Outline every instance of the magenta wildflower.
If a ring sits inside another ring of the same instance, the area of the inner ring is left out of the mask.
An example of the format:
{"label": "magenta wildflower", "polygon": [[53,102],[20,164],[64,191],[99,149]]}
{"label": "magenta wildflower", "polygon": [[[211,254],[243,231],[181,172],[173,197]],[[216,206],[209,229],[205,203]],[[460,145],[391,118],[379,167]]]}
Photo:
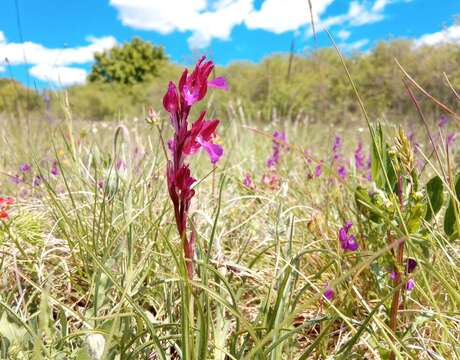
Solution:
{"label": "magenta wildflower", "polygon": [[57,165],[57,161],[55,159],[55,162],[54,160],[50,169],[50,173],[54,176],[58,176],[59,174],[59,169]]}
{"label": "magenta wildflower", "polygon": [[124,160],[122,159],[118,159],[116,162],[115,166],[118,171],[121,171],[126,170],[126,164]]}
{"label": "magenta wildflower", "polygon": [[266,186],[272,189],[278,187],[279,183],[279,179],[276,173],[272,172],[268,172],[270,173],[265,173],[262,177],[262,183]]}
{"label": "magenta wildflower", "polygon": [[21,164],[19,168],[20,172],[25,173],[29,172],[31,168],[29,164],[28,163],[24,163],[22,164]]}
{"label": "magenta wildflower", "polygon": [[340,151],[342,144],[342,140],[340,136],[336,136],[334,142],[332,150],[333,150],[333,157],[335,161],[341,157]]}
{"label": "magenta wildflower", "polygon": [[243,185],[248,188],[253,189],[255,188],[255,185],[250,174],[248,173],[246,173],[243,179]]}
{"label": "magenta wildflower", "polygon": [[39,176],[41,175],[37,175],[33,178],[32,182],[32,186],[35,187],[37,187],[41,185],[42,181],[41,177]]}
{"label": "magenta wildflower", "polygon": [[318,164],[315,168],[315,175],[316,177],[320,177],[321,176],[322,168],[322,164]]}
{"label": "magenta wildflower", "polygon": [[331,301],[333,298],[335,294],[334,290],[328,285],[326,285],[326,287],[323,293],[324,297],[328,300]]}
{"label": "magenta wildflower", "polygon": [[309,150],[304,150],[304,155],[306,159],[308,164],[311,164],[313,161],[311,157],[311,151]]}
{"label": "magenta wildflower", "polygon": [[273,167],[277,165],[279,163],[281,150],[286,143],[286,135],[284,131],[282,132],[275,131],[273,134],[272,150],[272,154],[266,162],[268,167]]}
{"label": "magenta wildflower", "polygon": [[446,115],[441,115],[439,119],[438,126],[441,128],[445,127],[447,124],[449,120]]}
{"label": "magenta wildflower", "polygon": [[23,182],[23,178],[21,177],[17,174],[13,176],[10,176],[10,180],[13,184],[18,185]]}
{"label": "magenta wildflower", "polygon": [[365,157],[363,153],[363,146],[361,142],[359,142],[356,148],[354,153],[355,165],[356,169],[363,169],[365,166],[365,162],[364,164],[365,158]]}
{"label": "magenta wildflower", "polygon": [[197,180],[191,175],[189,165],[185,163],[186,157],[195,154],[201,147],[207,152],[214,165],[224,153],[221,146],[212,142],[219,122],[217,119],[205,120],[205,111],[201,112],[200,117],[189,126],[189,116],[192,106],[206,95],[208,86],[223,89],[227,88],[226,81],[222,78],[217,78],[212,81],[208,82],[208,78],[214,67],[213,61],[205,61],[204,55],[197,63],[191,75],[186,68],[182,74],[177,87],[173,82],[169,82],[167,91],[163,99],[164,108],[170,115],[171,124],[175,134],[168,142],[168,146],[172,154],[172,159],[167,161],[167,181],[169,194],[174,207],[176,224],[183,246],[184,256],[187,262],[187,270],[189,278],[193,279],[193,259],[195,248],[195,235],[193,229],[190,236],[187,235],[188,214],[192,197],[196,194],[192,186]]}
{"label": "magenta wildflower", "polygon": [[395,281],[396,281],[397,277],[397,273],[395,271],[391,271],[393,272],[390,272],[389,276],[390,280]]}
{"label": "magenta wildflower", "polygon": [[346,221],[343,227],[340,229],[338,234],[338,238],[341,244],[342,249],[346,251],[353,251],[357,250],[359,246],[356,240],[354,235],[349,235],[349,231],[352,226],[352,222],[350,221]]}
{"label": "magenta wildflower", "polygon": [[447,136],[446,140],[447,144],[447,145],[451,146],[455,140],[456,138],[456,133],[449,133]]}
{"label": "magenta wildflower", "polygon": [[339,177],[343,179],[345,179],[347,174],[345,166],[339,166],[339,167],[337,171]]}

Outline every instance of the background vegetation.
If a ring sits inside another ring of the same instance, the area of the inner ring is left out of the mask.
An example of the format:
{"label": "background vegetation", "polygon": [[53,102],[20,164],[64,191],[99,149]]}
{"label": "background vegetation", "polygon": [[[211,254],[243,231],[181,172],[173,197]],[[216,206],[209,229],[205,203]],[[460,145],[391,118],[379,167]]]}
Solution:
{"label": "background vegetation", "polygon": [[[217,68],[216,73],[229,79],[230,91],[224,94],[216,94],[212,100],[212,108],[228,114],[229,105],[235,109],[241,106],[249,119],[269,121],[277,117],[292,120],[308,117],[313,120],[329,121],[334,123],[347,120],[358,112],[346,75],[334,49],[321,49],[303,54],[279,54],[268,57],[258,64],[246,62],[235,62],[226,67]],[[172,79],[183,67],[168,61],[162,49],[135,38],[131,43],[96,56],[96,61],[87,84],[68,88],[71,107],[76,117],[88,120],[96,120],[140,117],[144,115],[146,107],[152,104],[159,104],[164,91],[164,83]],[[445,79],[444,72],[454,87],[460,87],[460,45],[451,44],[432,46],[415,47],[413,42],[406,40],[396,40],[380,43],[368,53],[353,53],[348,56],[349,67],[370,113],[374,116],[402,117],[412,106],[401,80],[401,74],[395,63],[395,57],[406,69],[427,91],[438,94],[439,98],[454,109],[458,109],[458,103],[453,99],[451,90]],[[26,88],[3,81],[0,85],[0,111],[15,109],[20,105],[33,109],[45,109],[45,102],[37,101],[37,94],[25,96]],[[51,106],[54,113],[60,114],[59,94],[51,90]],[[440,113],[432,103],[422,104],[425,111],[436,118]]]}

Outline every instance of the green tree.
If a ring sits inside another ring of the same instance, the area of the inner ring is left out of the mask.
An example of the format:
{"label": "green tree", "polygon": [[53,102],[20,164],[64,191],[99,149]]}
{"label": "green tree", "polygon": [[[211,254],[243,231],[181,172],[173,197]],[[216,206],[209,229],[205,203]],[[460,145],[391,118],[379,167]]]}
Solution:
{"label": "green tree", "polygon": [[158,76],[161,65],[167,61],[167,57],[162,47],[154,46],[151,42],[142,40],[136,37],[132,41],[95,55],[95,62],[88,77],[89,82],[96,82],[130,84],[134,84],[146,81],[148,78]]}

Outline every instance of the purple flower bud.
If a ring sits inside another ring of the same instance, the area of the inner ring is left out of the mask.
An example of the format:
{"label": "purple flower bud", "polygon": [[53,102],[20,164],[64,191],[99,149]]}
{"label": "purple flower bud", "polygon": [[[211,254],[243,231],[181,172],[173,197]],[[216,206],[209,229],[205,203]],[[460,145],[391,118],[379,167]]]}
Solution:
{"label": "purple flower bud", "polygon": [[441,115],[439,119],[439,121],[438,125],[441,129],[442,128],[446,125],[447,125],[447,124],[449,120],[445,115]]}
{"label": "purple flower bud", "polygon": [[415,286],[415,280],[412,278],[408,279],[408,280],[406,284],[406,290],[409,291],[413,290],[413,289]]}
{"label": "purple flower bud", "polygon": [[338,237],[341,244],[342,249],[346,251],[355,251],[357,250],[359,246],[354,235],[348,235],[348,233],[352,225],[352,221],[346,221],[344,225],[339,231]]}
{"label": "purple flower bud", "polygon": [[22,173],[24,173],[29,172],[31,168],[29,164],[28,163],[24,163],[22,164],[21,164],[19,168]]}
{"label": "purple flower bud", "polygon": [[328,285],[327,285],[323,293],[324,297],[328,300],[331,301],[333,298],[335,294],[334,290]]}
{"label": "purple flower bud", "polygon": [[10,180],[13,184],[18,185],[23,182],[23,179],[17,174],[13,176],[10,176]]}
{"label": "purple flower bud", "polygon": [[118,171],[122,171],[126,169],[126,164],[124,160],[122,159],[118,159],[116,162],[116,168]]}
{"label": "purple flower bud", "polygon": [[449,146],[452,145],[456,138],[456,133],[449,133],[447,136],[447,137],[446,141]]}
{"label": "purple flower bud", "polygon": [[357,147],[356,147],[354,155],[355,161],[355,165],[356,169],[363,169],[365,165],[364,163],[365,157],[362,150],[363,147],[361,142],[360,141]]}
{"label": "purple flower bud", "polygon": [[345,228],[341,228],[339,231],[339,240],[342,244],[347,242],[347,230]]}
{"label": "purple flower bud", "polygon": [[348,237],[347,241],[346,250],[351,251],[355,251],[357,250],[359,246],[358,243],[357,243],[354,235],[352,235]]}
{"label": "purple flower bud", "polygon": [[252,179],[250,174],[248,173],[246,173],[243,179],[243,185],[248,188],[253,189],[255,188],[255,186]]}
{"label": "purple flower bud", "polygon": [[57,161],[53,161],[50,171],[50,173],[54,176],[58,176],[59,174],[59,169],[57,165]]}
{"label": "purple flower bud", "polygon": [[321,175],[322,165],[320,164],[316,166],[315,171],[315,175],[316,177],[320,177]]}
{"label": "purple flower bud", "polygon": [[338,169],[338,173],[339,177],[341,177],[343,179],[347,178],[346,177],[346,168],[344,166],[340,166]]}
{"label": "purple flower bud", "polygon": [[32,183],[33,187],[37,187],[41,185],[42,181],[41,177],[39,176],[41,175],[36,175],[33,180]]}
{"label": "purple flower bud", "polygon": [[397,277],[397,273],[395,271],[391,271],[393,272],[390,272],[389,277],[392,281],[396,281]]}
{"label": "purple flower bud", "polygon": [[406,269],[407,273],[412,273],[415,269],[417,265],[417,261],[416,260],[412,258],[408,258],[406,261]]}
{"label": "purple flower bud", "polygon": [[171,81],[170,81],[168,85],[168,89],[163,99],[163,103],[165,110],[171,114],[172,114],[176,113],[179,107],[179,99],[177,89],[175,84]]}

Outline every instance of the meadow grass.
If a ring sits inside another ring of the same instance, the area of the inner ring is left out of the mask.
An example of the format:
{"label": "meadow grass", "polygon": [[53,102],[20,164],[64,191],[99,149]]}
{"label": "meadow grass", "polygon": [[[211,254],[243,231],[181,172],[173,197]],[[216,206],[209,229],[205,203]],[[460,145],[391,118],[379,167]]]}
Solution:
{"label": "meadow grass", "polygon": [[[12,196],[16,203],[8,208],[9,218],[0,224],[1,275],[0,308],[0,357],[14,359],[332,359],[352,358],[363,359],[458,359],[460,336],[459,249],[455,231],[449,236],[443,228],[444,209],[430,219],[416,210],[411,187],[407,194],[391,189],[383,191],[391,176],[384,162],[388,146],[414,154],[420,165],[416,170],[421,196],[426,199],[425,183],[438,173],[444,189],[443,209],[450,206],[454,215],[454,229],[459,226],[455,148],[445,151],[446,129],[430,123],[433,147],[414,110],[412,120],[402,127],[415,135],[407,146],[395,123],[383,119],[381,139],[378,127],[370,124],[370,133],[361,118],[346,124],[310,123],[308,119],[291,123],[276,118],[270,123],[257,123],[244,116],[244,109],[231,107],[219,130],[219,140],[226,152],[215,169],[211,169],[204,153],[191,161],[198,182],[194,185],[197,193],[189,215],[196,230],[195,278],[188,279],[181,243],[177,233],[166,185],[164,140],[171,136],[164,113],[153,126],[142,119],[107,122],[72,121],[70,110],[63,119],[5,116],[0,119],[1,169],[0,196]],[[405,247],[405,257],[416,258],[415,288],[405,291],[406,274],[395,284],[390,278],[392,268],[403,274],[402,264],[394,261],[400,243]],[[272,131],[283,130],[287,136],[277,167],[267,168],[266,161],[272,150]],[[355,251],[343,251],[337,233],[348,219],[360,248]],[[353,154],[358,142],[362,142],[366,161],[373,150],[372,168],[358,169]],[[381,195],[386,203],[357,201],[357,186]],[[396,328],[391,326],[392,300],[400,292]],[[371,171],[383,179],[379,190],[366,178]],[[405,162],[392,162],[402,180]],[[21,173],[18,168],[25,163],[31,164],[31,170]],[[247,173],[253,179],[250,187],[242,181]],[[337,135],[344,143],[333,152]],[[339,165],[347,170],[343,178],[338,171]],[[322,164],[321,174],[315,173],[317,164]],[[434,211],[433,197],[426,205]],[[332,296],[326,296],[326,289],[334,290]],[[409,197],[402,203],[397,195]]]}

